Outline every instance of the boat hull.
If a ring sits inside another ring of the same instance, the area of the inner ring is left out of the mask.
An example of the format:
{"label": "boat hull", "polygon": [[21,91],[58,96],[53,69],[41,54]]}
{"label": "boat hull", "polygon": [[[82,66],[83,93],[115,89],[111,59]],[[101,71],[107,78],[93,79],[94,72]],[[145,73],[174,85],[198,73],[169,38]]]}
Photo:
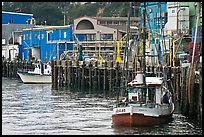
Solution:
{"label": "boat hull", "polygon": [[17,73],[21,79],[23,83],[32,84],[38,83],[36,84],[40,83],[38,84],[43,84],[46,83],[44,84],[52,83],[52,76],[50,75],[45,75],[33,74],[25,73],[21,72],[20,74],[19,72]]}
{"label": "boat hull", "polygon": [[112,118],[113,126],[149,126],[156,125],[168,122],[168,121],[172,120],[172,114],[166,115],[161,115],[158,117],[149,116],[145,116],[142,114],[136,114],[130,115],[130,113],[125,113],[127,114],[113,115],[112,114]]}
{"label": "boat hull", "polygon": [[130,126],[128,127],[135,126],[149,126],[162,124],[172,120],[173,110],[174,112],[174,106],[172,106],[168,109],[163,109],[163,110],[156,108],[151,108],[133,107],[128,107],[116,108],[114,109],[114,113],[112,116],[112,122],[113,126]]}

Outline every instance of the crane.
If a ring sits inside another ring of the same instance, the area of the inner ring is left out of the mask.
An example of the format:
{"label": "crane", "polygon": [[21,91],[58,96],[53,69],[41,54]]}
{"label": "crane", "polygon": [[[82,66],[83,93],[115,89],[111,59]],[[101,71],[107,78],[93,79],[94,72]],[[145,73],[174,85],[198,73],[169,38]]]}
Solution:
{"label": "crane", "polygon": [[79,61],[83,61],[84,60],[83,57],[84,57],[83,52],[83,48],[81,44],[80,44],[78,39],[74,33],[73,32],[73,37],[75,42],[76,42],[78,49],[78,59]]}
{"label": "crane", "polygon": [[122,49],[123,43],[124,40],[125,42],[127,35],[127,34],[125,34],[117,43],[117,51],[116,62],[122,63],[122,60],[120,54]]}

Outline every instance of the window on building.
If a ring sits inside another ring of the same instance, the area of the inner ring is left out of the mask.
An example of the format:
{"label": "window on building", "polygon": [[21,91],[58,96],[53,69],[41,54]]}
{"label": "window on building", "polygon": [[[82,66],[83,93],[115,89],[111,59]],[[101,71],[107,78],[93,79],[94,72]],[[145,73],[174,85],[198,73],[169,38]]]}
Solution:
{"label": "window on building", "polygon": [[4,39],[2,39],[2,43],[3,45],[6,44],[6,40]]}
{"label": "window on building", "polygon": [[10,19],[8,23],[10,24],[13,24],[14,22],[14,20],[12,19],[11,20]]}
{"label": "window on building", "polygon": [[107,24],[110,25],[112,24],[112,21],[107,21]]}
{"label": "window on building", "polygon": [[100,40],[113,40],[113,34],[101,34],[100,36]]}
{"label": "window on building", "polygon": [[29,35],[27,33],[26,36],[25,40],[28,40],[29,39]]}
{"label": "window on building", "polygon": [[126,23],[126,21],[120,21],[121,26],[122,25],[125,25]]}
{"label": "window on building", "polygon": [[117,21],[113,21],[114,26],[115,25],[119,24],[119,22]]}
{"label": "window on building", "polygon": [[106,23],[106,21],[100,21],[101,26],[102,25],[105,25]]}
{"label": "window on building", "polygon": [[42,39],[44,39],[44,34],[42,34]]}
{"label": "window on building", "polygon": [[52,32],[48,32],[47,35],[47,39],[49,42],[52,38]]}
{"label": "window on building", "polygon": [[67,34],[68,33],[64,32],[64,38],[67,38]]}
{"label": "window on building", "polygon": [[96,40],[96,34],[85,34],[85,41],[92,41]]}
{"label": "window on building", "polygon": [[38,34],[38,38],[40,41],[40,34]]}
{"label": "window on building", "polygon": [[34,38],[37,39],[38,37],[38,35],[36,34],[34,34]]}

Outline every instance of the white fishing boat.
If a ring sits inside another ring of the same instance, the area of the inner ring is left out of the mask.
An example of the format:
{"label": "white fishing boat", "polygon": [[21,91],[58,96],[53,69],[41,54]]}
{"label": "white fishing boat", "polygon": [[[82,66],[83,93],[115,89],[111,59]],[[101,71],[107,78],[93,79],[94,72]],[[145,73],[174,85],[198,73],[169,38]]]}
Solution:
{"label": "white fishing boat", "polygon": [[41,84],[46,83],[52,83],[51,68],[50,64],[46,63],[42,63],[38,62],[40,63],[34,63],[35,66],[34,71],[22,72],[17,72],[17,73],[21,79],[23,83],[29,83],[36,84],[40,83],[38,84],[43,83]]}
{"label": "white fishing boat", "polygon": [[[145,78],[146,83],[144,84],[143,78],[143,74],[142,73],[138,73],[135,79],[128,83],[128,96],[126,100],[124,100],[116,105],[113,109],[112,120],[114,126],[147,126],[161,124],[166,122],[172,119],[172,115],[174,111],[174,103],[173,103],[171,98],[171,94],[168,89],[164,86],[164,81],[162,77],[145,77]],[[167,95],[169,99],[166,103],[162,99],[165,93]]]}

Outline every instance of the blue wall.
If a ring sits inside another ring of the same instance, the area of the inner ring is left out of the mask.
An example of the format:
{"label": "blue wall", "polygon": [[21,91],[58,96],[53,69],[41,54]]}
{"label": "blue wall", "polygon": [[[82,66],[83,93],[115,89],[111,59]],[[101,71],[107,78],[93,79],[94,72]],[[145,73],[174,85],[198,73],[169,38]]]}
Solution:
{"label": "blue wall", "polygon": [[77,37],[79,41],[84,41],[85,39],[85,34],[76,34],[76,38]]}
{"label": "blue wall", "polygon": [[[154,34],[154,37],[157,36],[155,33],[151,33],[152,30],[154,32],[160,33],[161,26],[160,23],[162,19],[162,27],[163,29],[167,21],[168,16],[167,13],[167,2],[145,2],[146,4],[146,16],[145,28],[146,26],[147,30],[151,30],[151,31],[147,31],[145,32],[150,32],[150,40],[150,44],[153,44],[152,46],[150,45],[150,49],[153,49],[157,46],[158,52],[158,59],[160,62],[161,58],[161,45],[159,41],[154,39],[153,36]],[[144,19],[143,14],[144,6],[144,2],[142,2],[140,6],[140,17],[141,17],[140,22],[142,29],[144,26],[144,22],[143,24]],[[151,54],[153,54],[155,53],[151,50]],[[159,34],[157,38],[161,37],[160,36]],[[155,46],[153,46],[154,44]]]}
{"label": "blue wall", "polygon": [[[166,13],[166,17],[164,12],[167,12],[167,2],[151,2],[146,2],[146,14],[147,12],[146,19],[146,27],[150,29],[150,28],[155,31],[158,32],[160,32],[160,21],[159,14],[161,9],[162,14],[160,15],[162,15],[162,19],[163,23],[162,24],[162,28],[164,28],[165,23],[166,25],[167,19],[167,15]],[[143,28],[143,15],[144,3],[141,3],[140,7],[140,12],[141,22],[140,22]],[[161,7],[160,9],[159,7],[159,3],[160,3]],[[149,20],[149,24],[148,22]]]}
{"label": "blue wall", "polygon": [[28,24],[28,22],[25,22],[32,19],[33,15],[31,14],[16,13],[12,12],[3,12],[2,10],[2,24],[9,24],[9,21],[11,24],[11,20],[13,20],[12,24]]}
{"label": "blue wall", "polygon": [[[72,25],[69,26],[71,27],[63,28],[53,28],[45,29],[47,28],[41,29],[31,29],[23,30],[22,35],[22,53],[24,53],[24,59],[28,61],[30,61],[29,55],[30,56],[34,53],[31,53],[31,48],[35,48],[39,50],[40,52],[40,60],[45,61],[50,61],[55,59],[59,59],[59,57],[64,51],[66,46],[67,50],[72,50],[73,48],[73,44],[65,42],[66,41],[72,41]],[[59,47],[59,51],[58,49],[57,47]],[[66,34],[66,38],[65,36]],[[31,39],[30,37],[31,35]],[[59,56],[58,54],[59,52]]]}
{"label": "blue wall", "polygon": [[[196,42],[202,42],[202,31],[199,30],[202,30],[202,26],[198,26],[197,35]],[[194,42],[195,37],[195,33],[196,27],[193,27],[192,30],[192,42]]]}

